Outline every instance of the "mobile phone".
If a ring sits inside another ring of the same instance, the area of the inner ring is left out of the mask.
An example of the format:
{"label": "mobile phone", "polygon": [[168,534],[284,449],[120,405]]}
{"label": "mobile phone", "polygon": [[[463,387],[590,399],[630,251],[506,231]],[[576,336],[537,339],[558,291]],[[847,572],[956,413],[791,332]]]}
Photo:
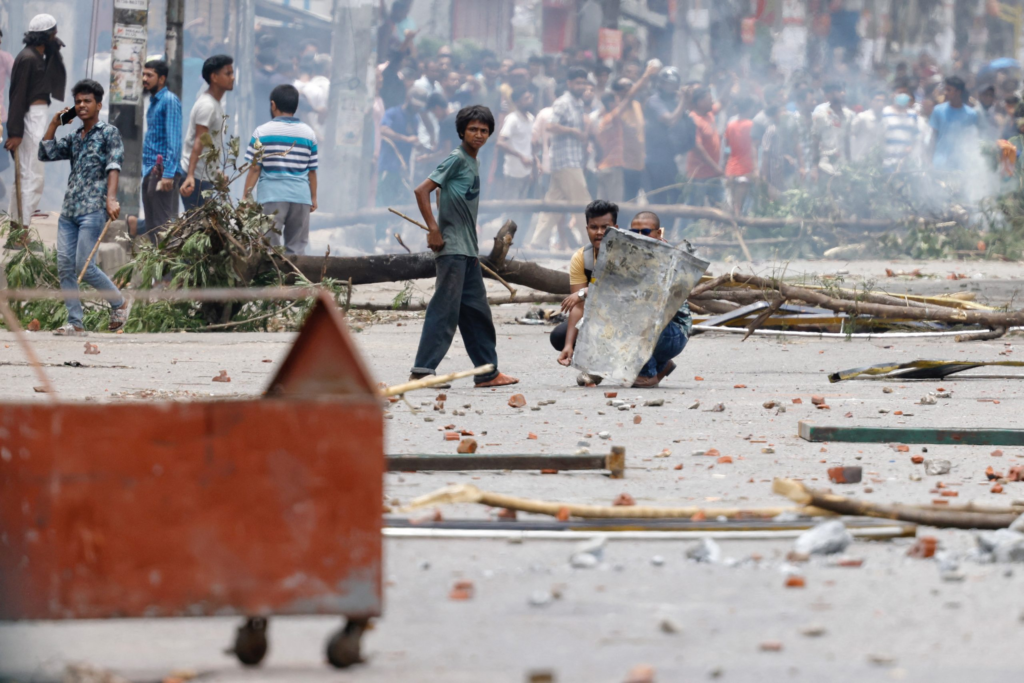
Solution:
{"label": "mobile phone", "polygon": [[77,115],[74,108],[71,108],[61,114],[61,124],[66,125],[75,119]]}

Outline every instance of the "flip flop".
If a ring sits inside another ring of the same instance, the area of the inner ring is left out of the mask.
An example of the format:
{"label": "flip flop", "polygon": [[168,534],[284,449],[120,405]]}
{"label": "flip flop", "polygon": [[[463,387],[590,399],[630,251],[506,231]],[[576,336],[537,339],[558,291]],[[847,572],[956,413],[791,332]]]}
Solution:
{"label": "flip flop", "polygon": [[500,373],[496,377],[486,382],[474,384],[476,388],[489,387],[496,387],[512,385],[518,383],[519,379]]}

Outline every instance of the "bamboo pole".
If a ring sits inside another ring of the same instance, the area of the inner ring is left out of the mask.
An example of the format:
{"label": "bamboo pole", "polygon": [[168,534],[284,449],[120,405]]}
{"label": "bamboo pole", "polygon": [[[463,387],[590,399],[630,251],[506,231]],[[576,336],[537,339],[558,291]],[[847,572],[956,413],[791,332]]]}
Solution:
{"label": "bamboo pole", "polygon": [[609,506],[587,505],[544,501],[517,497],[483,491],[472,485],[452,485],[415,499],[401,511],[406,512],[442,504],[467,503],[477,503],[489,506],[558,517],[567,514],[572,517],[587,518],[622,518],[653,519],[690,518],[702,514],[708,518],[770,518],[785,512],[811,516],[831,516],[832,513],[810,508],[777,507],[756,509],[728,508],[627,506]]}
{"label": "bamboo pole", "polygon": [[427,388],[447,383],[451,381],[468,377],[486,374],[494,371],[494,365],[489,364],[469,370],[456,372],[444,375],[424,378],[382,389],[380,393],[381,397],[397,396],[418,389]]}
{"label": "bamboo pole", "polygon": [[80,286],[82,282],[85,274],[90,264],[105,236],[113,220],[108,218],[108,219],[97,241],[89,255],[78,277],[77,282]]}

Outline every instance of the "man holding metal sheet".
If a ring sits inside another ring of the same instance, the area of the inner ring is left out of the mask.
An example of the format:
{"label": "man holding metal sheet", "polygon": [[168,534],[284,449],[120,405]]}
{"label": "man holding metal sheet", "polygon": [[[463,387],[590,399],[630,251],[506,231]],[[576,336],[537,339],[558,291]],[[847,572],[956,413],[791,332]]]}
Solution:
{"label": "man holding metal sheet", "polygon": [[[561,351],[557,361],[566,367],[572,363],[579,323],[583,316],[589,284],[594,283],[593,272],[603,238],[608,229],[617,229],[618,208],[616,204],[602,200],[596,200],[587,206],[585,212],[587,234],[591,244],[576,251],[570,262],[570,294],[562,303],[562,310],[568,314],[568,320],[557,326],[549,336],[554,349]],[[686,346],[692,325],[689,307],[685,302],[673,319],[662,332],[651,357],[644,366],[633,386],[639,388],[654,388],[675,369],[676,365],[672,359],[679,355]],[[663,241],[663,229],[657,214],[644,210],[635,216],[630,227],[631,232]],[[576,381],[581,386],[601,383],[601,377],[581,372]]]}

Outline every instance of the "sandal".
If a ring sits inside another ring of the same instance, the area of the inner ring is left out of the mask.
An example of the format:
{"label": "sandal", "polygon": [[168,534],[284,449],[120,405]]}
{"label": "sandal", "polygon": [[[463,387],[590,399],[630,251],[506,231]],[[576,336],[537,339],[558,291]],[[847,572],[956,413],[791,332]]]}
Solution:
{"label": "sandal", "polygon": [[114,332],[123,328],[127,321],[130,314],[131,306],[130,302],[126,300],[121,307],[111,310],[110,317],[110,322],[108,327],[109,331]]}
{"label": "sandal", "polygon": [[485,382],[475,384],[476,388],[494,387],[507,386],[516,384],[520,381],[518,379],[499,372],[497,376],[490,380]]}
{"label": "sandal", "polygon": [[87,336],[87,332],[83,328],[75,326],[71,324],[66,324],[52,331],[54,336]]}

